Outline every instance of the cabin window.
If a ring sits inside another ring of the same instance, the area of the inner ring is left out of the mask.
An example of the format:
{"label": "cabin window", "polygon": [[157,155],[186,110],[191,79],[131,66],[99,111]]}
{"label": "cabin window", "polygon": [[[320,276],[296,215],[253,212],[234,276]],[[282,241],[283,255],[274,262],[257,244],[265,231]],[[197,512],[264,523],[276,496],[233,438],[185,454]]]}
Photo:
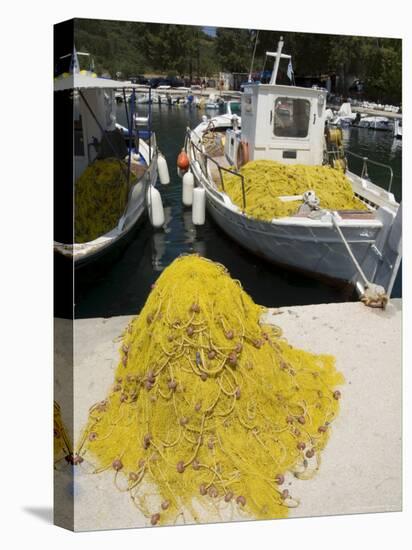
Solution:
{"label": "cabin window", "polygon": [[310,117],[310,100],[286,97],[277,97],[275,101],[274,112],[274,135],[280,137],[304,138],[307,137]]}

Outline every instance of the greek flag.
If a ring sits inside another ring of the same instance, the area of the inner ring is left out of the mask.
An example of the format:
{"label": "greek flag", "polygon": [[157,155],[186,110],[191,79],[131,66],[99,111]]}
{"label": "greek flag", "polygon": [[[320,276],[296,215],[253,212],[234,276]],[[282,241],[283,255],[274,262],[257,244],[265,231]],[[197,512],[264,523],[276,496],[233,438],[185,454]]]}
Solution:
{"label": "greek flag", "polygon": [[293,75],[293,71],[292,62],[290,58],[287,70],[287,75],[290,81],[291,80],[292,82]]}

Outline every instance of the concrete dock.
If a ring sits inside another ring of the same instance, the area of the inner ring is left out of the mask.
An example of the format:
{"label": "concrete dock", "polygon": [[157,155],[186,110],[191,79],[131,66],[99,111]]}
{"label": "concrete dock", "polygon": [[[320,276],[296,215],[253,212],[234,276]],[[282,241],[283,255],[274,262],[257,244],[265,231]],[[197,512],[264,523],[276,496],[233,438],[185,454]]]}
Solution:
{"label": "concrete dock", "polygon": [[[290,511],[290,517],[295,517],[389,511],[400,511],[402,506],[401,437],[401,343],[402,301],[394,298],[385,311],[368,308],[360,303],[329,304],[283,308],[268,311],[263,321],[280,326],[291,345],[316,353],[327,353],[336,356],[336,367],[345,375],[346,383],[342,388],[341,412],[333,425],[331,438],[322,456],[320,471],[312,480],[304,481],[287,476],[286,485],[292,495],[300,500],[300,505]],[[131,317],[124,316],[105,319],[99,318],[74,321],[74,440],[77,441],[87,419],[89,407],[106,396],[114,378],[114,372],[118,362],[120,337]],[[75,467],[74,494],[74,524],[76,531],[146,526],[147,522],[126,493],[121,493],[114,487],[112,471],[90,476],[85,469]],[[248,519],[232,513],[222,520]],[[61,345],[56,337],[56,348]]]}
{"label": "concrete dock", "polygon": [[357,106],[353,106],[352,108],[351,106],[352,111],[356,113],[357,112],[364,114],[368,116],[379,116],[386,117],[390,119],[397,119],[402,120],[402,113],[395,113],[391,111],[380,110],[368,108],[361,107]]}

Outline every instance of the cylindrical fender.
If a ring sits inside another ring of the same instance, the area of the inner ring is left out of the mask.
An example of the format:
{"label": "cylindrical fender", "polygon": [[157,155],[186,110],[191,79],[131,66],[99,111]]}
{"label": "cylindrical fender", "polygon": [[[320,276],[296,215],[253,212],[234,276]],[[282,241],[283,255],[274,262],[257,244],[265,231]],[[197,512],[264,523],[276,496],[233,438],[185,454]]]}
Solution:
{"label": "cylindrical fender", "polygon": [[196,187],[193,191],[192,221],[194,225],[204,225],[205,221],[206,201],[206,195],[205,190],[201,187]]}
{"label": "cylindrical fender", "polygon": [[170,179],[169,174],[166,158],[163,155],[159,154],[157,158],[157,166],[160,183],[163,185],[166,185],[170,183]]}
{"label": "cylindrical fender", "polygon": [[184,174],[182,184],[182,201],[185,206],[191,206],[193,201],[194,178],[193,174],[189,171]]}
{"label": "cylindrical fender", "polygon": [[149,216],[150,221],[153,227],[158,228],[162,227],[164,225],[165,219],[163,206],[161,196],[158,190],[154,186],[149,186],[147,193],[147,200]]}

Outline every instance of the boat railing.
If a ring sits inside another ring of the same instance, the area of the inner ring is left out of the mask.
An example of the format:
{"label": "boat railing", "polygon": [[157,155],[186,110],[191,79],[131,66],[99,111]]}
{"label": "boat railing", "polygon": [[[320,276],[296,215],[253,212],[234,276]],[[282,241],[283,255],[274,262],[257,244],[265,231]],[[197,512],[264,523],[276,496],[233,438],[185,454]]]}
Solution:
{"label": "boat railing", "polygon": [[[228,168],[221,166],[216,160],[195,144],[190,134],[192,132],[188,129],[185,142],[185,148],[187,151],[187,143],[189,143],[192,150],[192,155],[194,159],[198,162],[204,176],[207,178],[209,177],[208,168],[208,163],[209,161],[215,165],[218,171],[220,179],[221,186],[223,191],[225,192],[224,179],[222,172],[229,173],[240,178],[242,189],[242,194],[243,210],[247,209],[246,208],[246,198],[244,176],[238,172]],[[200,159],[202,162],[199,161],[198,155],[200,155]]]}
{"label": "boat railing", "polygon": [[368,166],[370,164],[378,166],[388,170],[389,174],[389,182],[387,192],[391,192],[392,185],[393,179],[393,172],[392,168],[388,165],[372,160],[365,156],[359,155],[348,150],[345,150],[345,153],[350,155],[350,156],[358,159],[362,161],[362,167],[360,177],[365,179],[369,179]]}
{"label": "boat railing", "polygon": [[156,135],[154,132],[150,132],[149,145],[149,157],[150,161],[152,160],[153,156],[155,156],[157,154],[158,148],[157,144]]}

